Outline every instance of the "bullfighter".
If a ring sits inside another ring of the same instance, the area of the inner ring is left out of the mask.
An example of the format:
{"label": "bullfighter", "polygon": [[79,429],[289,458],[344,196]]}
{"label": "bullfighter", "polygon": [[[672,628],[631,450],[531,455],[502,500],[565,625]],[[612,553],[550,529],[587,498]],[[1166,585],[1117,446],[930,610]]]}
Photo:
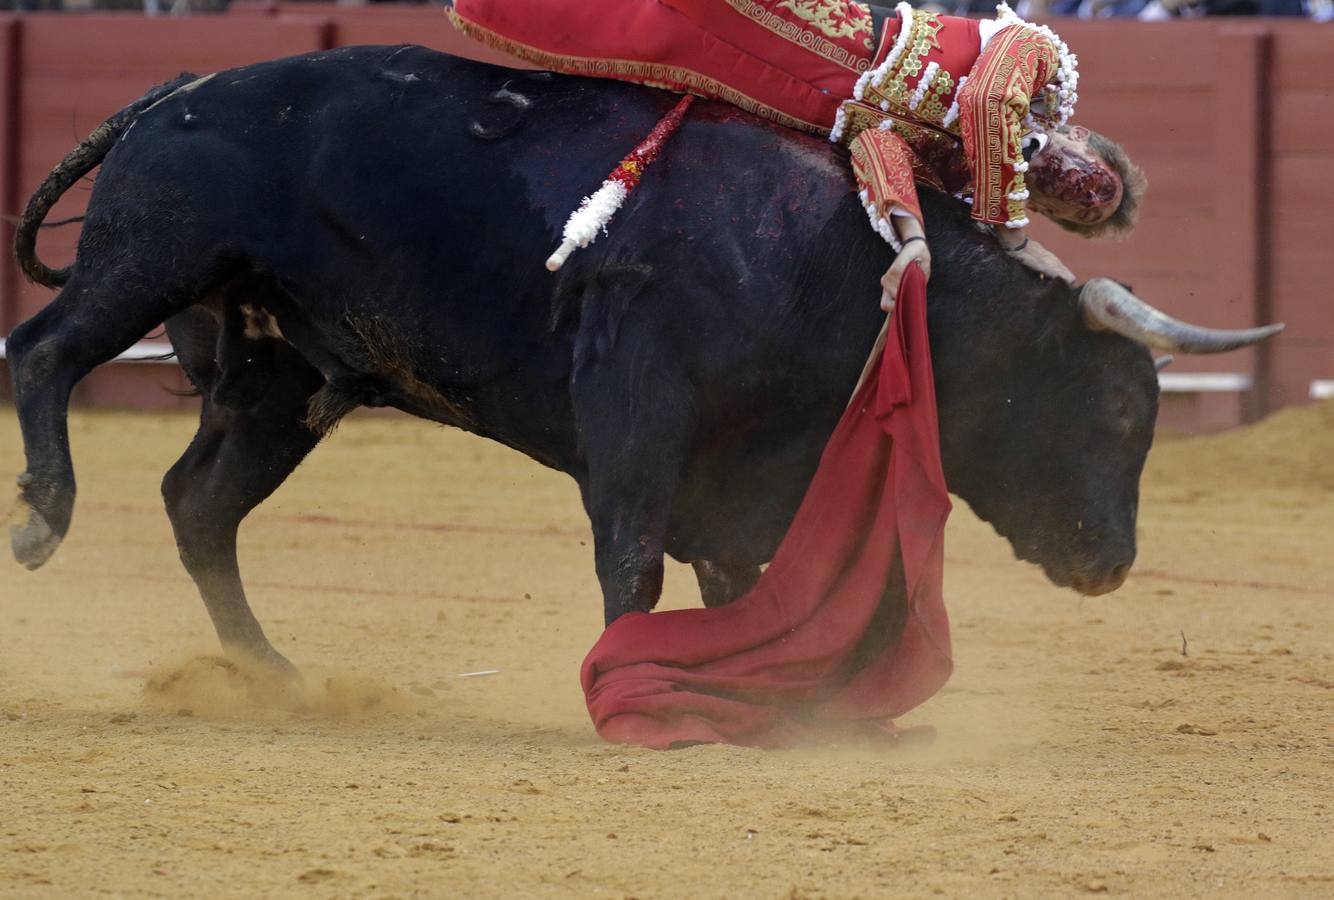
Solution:
{"label": "bullfighter", "polygon": [[619,0],[615,3],[564,3],[551,0],[455,0],[447,10],[454,25],[472,38],[548,69],[573,74],[615,78],[723,100],[784,125],[822,134],[847,147],[870,224],[899,254],[882,281],[882,304],[888,311],[905,266],[917,261],[929,276],[930,260],[914,180],[969,201],[974,221],[991,231],[1003,249],[1045,276],[1075,280],[1059,259],[1028,237],[1029,210],[1037,212],[1088,238],[1121,236],[1133,228],[1146,179],[1117,144],[1087,129],[1068,125],[1077,100],[1077,58],[1050,28],[1022,21],[1004,2],[990,21],[938,15],[900,3],[893,11],[849,0]]}

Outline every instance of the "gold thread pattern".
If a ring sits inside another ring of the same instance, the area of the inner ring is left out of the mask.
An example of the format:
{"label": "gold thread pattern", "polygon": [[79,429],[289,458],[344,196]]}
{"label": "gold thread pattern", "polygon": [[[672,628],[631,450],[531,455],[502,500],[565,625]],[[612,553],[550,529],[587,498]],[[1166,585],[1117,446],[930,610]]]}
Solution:
{"label": "gold thread pattern", "polygon": [[[842,34],[820,27],[823,36],[775,13],[767,5],[751,0],[726,0],[736,11],[773,33],[838,65],[858,73],[864,72],[870,66],[870,56],[853,52],[826,38],[833,37],[854,37],[864,32],[866,36],[863,43],[867,51],[872,49],[873,28],[869,8],[857,3],[846,4],[847,10],[844,21],[848,33]],[[784,0],[778,7],[788,8],[798,15],[807,18],[795,6],[792,0]],[[824,0],[832,5],[845,6],[838,0]],[[828,11],[829,21],[833,19],[833,11]]]}
{"label": "gold thread pattern", "polygon": [[868,201],[875,204],[879,217],[888,219],[891,206],[901,206],[920,220],[920,209],[914,182],[911,150],[895,135],[867,132],[860,135],[849,148],[854,174],[860,185],[867,193]]}
{"label": "gold thread pattern", "polygon": [[955,83],[952,75],[942,68],[937,70],[936,76],[922,102],[915,111],[917,116],[937,126],[941,126],[949,107],[949,100],[955,91]]}
{"label": "gold thread pattern", "polygon": [[[924,68],[926,58],[932,49],[940,49],[938,33],[942,26],[936,14],[914,9],[904,53],[879,82],[867,85],[863,95],[865,100],[886,110],[892,110],[901,114],[914,115],[914,111],[908,110],[908,104],[913,92],[907,86],[907,78],[919,76]],[[943,111],[939,117],[932,120],[937,122],[943,119]]]}
{"label": "gold thread pattern", "polygon": [[1010,198],[1024,194],[1021,142],[1032,91],[1044,83],[1056,60],[1055,50],[1046,38],[1026,28],[1006,27],[994,36],[979,61],[980,67],[969,78],[959,97],[961,132],[973,166],[974,202],[973,217],[988,223],[1023,222],[1026,218],[1026,202]]}
{"label": "gold thread pattern", "polygon": [[786,9],[817,28],[829,38],[854,38],[861,34],[866,42],[872,38],[873,30],[868,9],[865,15],[853,15],[864,11],[855,5],[847,3],[842,0],[779,0],[778,8]]}

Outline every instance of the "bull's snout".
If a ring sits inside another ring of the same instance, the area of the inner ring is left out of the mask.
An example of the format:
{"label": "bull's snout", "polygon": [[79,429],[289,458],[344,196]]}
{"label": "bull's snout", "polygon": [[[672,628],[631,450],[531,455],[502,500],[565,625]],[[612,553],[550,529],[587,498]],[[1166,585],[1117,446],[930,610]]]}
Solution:
{"label": "bull's snout", "polygon": [[1129,535],[1115,536],[1104,532],[1100,537],[1084,548],[1084,562],[1074,567],[1070,574],[1070,586],[1081,594],[1092,596],[1107,594],[1118,589],[1125,582],[1136,556],[1135,541]]}
{"label": "bull's snout", "polygon": [[1048,578],[1057,586],[1070,588],[1083,595],[1096,596],[1116,591],[1124,583],[1132,567],[1136,554],[1134,541],[1117,541],[1104,538],[1099,543],[1082,547],[1056,559],[1038,560],[1030,557],[1030,561],[1038,561]]}
{"label": "bull's snout", "polygon": [[1133,554],[1130,560],[1116,563],[1108,567],[1084,569],[1073,574],[1071,580],[1071,587],[1082,594],[1090,596],[1103,595],[1117,590],[1125,581],[1131,569],[1133,558]]}

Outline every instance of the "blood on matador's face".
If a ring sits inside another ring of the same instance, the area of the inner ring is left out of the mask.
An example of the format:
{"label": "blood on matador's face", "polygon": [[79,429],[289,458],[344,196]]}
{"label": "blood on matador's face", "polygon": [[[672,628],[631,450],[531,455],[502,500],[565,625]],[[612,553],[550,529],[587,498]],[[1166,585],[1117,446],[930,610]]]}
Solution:
{"label": "blood on matador's face", "polygon": [[1096,225],[1106,220],[1116,211],[1122,199],[1123,185],[1117,172],[1091,148],[1089,141],[1089,131],[1082,126],[1048,132],[1046,144],[1033,155],[1027,175],[1030,207],[1049,217],[1080,225]]}

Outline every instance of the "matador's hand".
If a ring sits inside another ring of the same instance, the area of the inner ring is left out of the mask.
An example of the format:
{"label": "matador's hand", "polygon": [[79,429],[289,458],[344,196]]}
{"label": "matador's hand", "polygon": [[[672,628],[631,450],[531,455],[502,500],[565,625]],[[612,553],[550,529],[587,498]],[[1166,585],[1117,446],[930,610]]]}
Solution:
{"label": "matador's hand", "polygon": [[916,263],[921,266],[925,279],[929,281],[931,270],[931,255],[925,239],[915,239],[906,242],[881,280],[882,289],[881,308],[887,313],[893,311],[901,279],[909,264]]}
{"label": "matador's hand", "polygon": [[1020,249],[1006,250],[1007,254],[1018,260],[1031,269],[1046,277],[1063,280],[1072,285],[1077,281],[1074,273],[1053,253],[1034,240],[1028,239]]}

